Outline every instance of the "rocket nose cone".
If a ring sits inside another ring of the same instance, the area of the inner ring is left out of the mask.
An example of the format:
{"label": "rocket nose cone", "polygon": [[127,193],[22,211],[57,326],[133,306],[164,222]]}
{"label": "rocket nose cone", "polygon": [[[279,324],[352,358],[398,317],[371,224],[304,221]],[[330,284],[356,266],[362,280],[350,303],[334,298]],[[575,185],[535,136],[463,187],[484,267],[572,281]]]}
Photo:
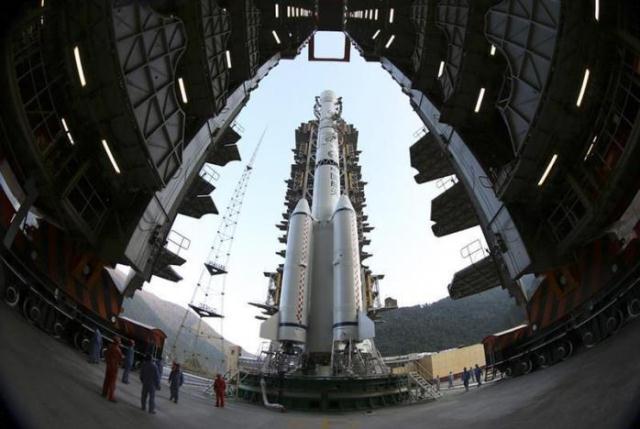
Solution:
{"label": "rocket nose cone", "polygon": [[326,90],[321,93],[320,98],[324,100],[331,100],[337,98],[337,97],[336,93],[331,90]]}
{"label": "rocket nose cone", "polygon": [[351,202],[348,196],[343,194],[344,195],[341,195],[336,206],[336,207],[335,211],[344,210],[354,210]]}
{"label": "rocket nose cone", "polygon": [[302,198],[304,199],[299,200],[294,210],[294,213],[303,213],[308,215],[312,214],[308,203],[306,199]]}

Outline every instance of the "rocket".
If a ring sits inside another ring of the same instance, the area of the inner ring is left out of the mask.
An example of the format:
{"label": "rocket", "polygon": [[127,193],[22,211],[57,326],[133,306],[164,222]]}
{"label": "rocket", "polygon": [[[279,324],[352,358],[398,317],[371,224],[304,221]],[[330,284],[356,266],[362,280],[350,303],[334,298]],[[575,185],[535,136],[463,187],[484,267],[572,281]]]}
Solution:
{"label": "rocket", "polygon": [[309,353],[331,353],[336,342],[357,342],[374,337],[374,325],[363,310],[362,269],[360,259],[356,213],[347,194],[340,195],[340,133],[337,122],[341,113],[341,101],[332,91],[326,90],[316,99],[315,114],[318,119],[318,124],[312,202],[310,208],[306,199],[300,199],[290,216],[278,312],[262,323],[259,336],[270,340],[297,345]]}

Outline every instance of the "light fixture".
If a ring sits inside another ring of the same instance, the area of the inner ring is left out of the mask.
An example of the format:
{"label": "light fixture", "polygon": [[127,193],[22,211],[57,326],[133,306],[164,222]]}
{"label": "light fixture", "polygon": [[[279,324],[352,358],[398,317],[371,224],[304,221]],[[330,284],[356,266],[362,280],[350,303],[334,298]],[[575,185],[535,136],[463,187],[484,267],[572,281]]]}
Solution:
{"label": "light fixture", "polygon": [[551,159],[546,168],[537,185],[542,186],[544,182],[545,182],[547,178],[557,159],[558,155],[554,154]]}
{"label": "light fixture", "polygon": [[381,30],[379,29],[373,34],[372,39],[373,40],[375,40],[379,34]]}
{"label": "light fixture", "polygon": [[491,45],[490,51],[490,55],[493,56],[495,55],[496,49],[495,45]]}
{"label": "light fixture", "polygon": [[275,3],[275,17],[278,18],[279,18],[279,4],[277,3]]}
{"label": "light fixture", "polygon": [[228,69],[230,69],[232,68],[231,61],[230,51],[228,50],[226,50],[226,61]]}
{"label": "light fixture", "polygon": [[576,102],[576,106],[578,107],[581,105],[586,88],[588,83],[590,72],[588,68],[585,71],[580,91]]}
{"label": "light fixture", "polygon": [[82,64],[80,56],[79,47],[75,46],[73,50],[74,52],[74,57],[77,69],[80,82],[82,87],[86,86],[86,82]]}
{"label": "light fixture", "polygon": [[116,161],[114,158],[112,153],[106,141],[107,140],[102,139],[101,141],[104,149],[114,169],[117,174],[120,174],[120,170]]}
{"label": "light fixture", "polygon": [[591,153],[594,147],[594,143],[591,143],[587,151],[583,160],[586,161],[589,156]]}
{"label": "light fixture", "polygon": [[485,91],[485,88],[481,88],[478,96],[476,104],[474,110],[475,113],[479,112],[483,99]]}
{"label": "light fixture", "polygon": [[441,61],[439,67],[437,78],[438,76],[438,78],[442,76],[444,69],[445,62],[443,61]]}
{"label": "light fixture", "polygon": [[385,49],[390,47],[389,46],[393,43],[393,42],[395,38],[395,35],[391,35],[391,36],[387,42],[385,46]]}
{"label": "light fixture", "polygon": [[272,34],[277,44],[281,44],[281,42],[275,30],[274,31],[273,29]]}
{"label": "light fixture", "polygon": [[394,17],[394,10],[392,7],[389,12],[389,23],[393,23]]}
{"label": "light fixture", "polygon": [[374,20],[378,20],[378,14],[379,10],[377,9],[375,9],[374,14]]}
{"label": "light fixture", "polygon": [[599,0],[595,0],[595,4],[594,13],[596,21],[599,21],[599,15],[600,9]]}
{"label": "light fixture", "polygon": [[66,122],[64,118],[61,118],[61,122],[63,126],[65,133],[71,145],[74,145],[75,143],[71,135],[68,127]]}
{"label": "light fixture", "polygon": [[181,77],[179,78],[178,79],[179,88],[181,95],[182,102],[186,104],[188,101],[186,92],[183,79]]}
{"label": "light fixture", "polygon": [[592,140],[592,142],[589,147],[585,155],[584,160],[585,162],[587,158],[588,158],[592,151],[597,141],[598,136],[596,134]]}

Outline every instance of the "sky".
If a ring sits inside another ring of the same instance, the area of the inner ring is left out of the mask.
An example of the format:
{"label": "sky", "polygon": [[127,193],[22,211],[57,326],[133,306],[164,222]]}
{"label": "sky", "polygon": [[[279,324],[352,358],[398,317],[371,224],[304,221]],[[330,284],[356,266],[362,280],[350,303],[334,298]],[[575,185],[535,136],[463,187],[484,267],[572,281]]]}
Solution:
{"label": "sky", "polygon": [[[215,168],[220,174],[212,197],[221,215],[205,215],[200,220],[179,215],[172,229],[191,239],[191,247],[179,254],[188,261],[175,270],[185,278],[177,284],[155,277],[143,287],[163,299],[186,306],[190,301],[208,255],[224,210],[263,131],[268,128],[256,160],[241,212],[225,280],[224,321],[214,320],[211,325],[231,341],[254,354],[263,340],[258,337],[260,321],[253,318],[260,312],[247,302],[265,302],[268,283],[262,272],[272,271],[285,260],[274,253],[286,247],[277,240],[283,233],[274,226],[282,220],[286,188],[285,180],[289,178],[295,140],[295,129],[302,123],[313,119],[313,105],[316,97],[325,89],[333,89],[343,100],[343,119],[358,128],[360,157],[367,204],[365,211],[374,230],[368,234],[371,244],[364,250],[374,255],[364,262],[377,274],[386,275],[380,284],[382,298],[392,296],[402,306],[430,303],[448,296],[447,287],[454,273],[470,263],[459,255],[462,247],[482,237],[480,229],[476,227],[442,238],[433,237],[430,227],[430,201],[443,191],[434,182],[418,185],[412,177],[418,172],[410,166],[409,147],[418,139],[413,135],[422,128],[422,123],[409,104],[409,99],[378,62],[367,62],[352,48],[350,62],[307,62],[307,48],[294,60],[282,60],[251,94],[249,101],[236,120],[245,130],[238,144],[242,161]],[[343,33],[317,33],[316,38],[316,57],[340,56],[344,39]],[[222,287],[220,278],[211,286],[219,291]],[[216,299],[213,305],[219,309],[221,303]]]}

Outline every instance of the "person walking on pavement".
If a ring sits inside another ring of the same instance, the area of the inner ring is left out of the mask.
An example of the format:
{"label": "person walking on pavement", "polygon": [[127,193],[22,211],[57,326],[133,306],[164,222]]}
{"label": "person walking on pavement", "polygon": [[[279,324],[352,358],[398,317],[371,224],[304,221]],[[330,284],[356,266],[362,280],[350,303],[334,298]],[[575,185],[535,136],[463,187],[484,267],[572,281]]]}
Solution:
{"label": "person walking on pavement", "polygon": [[176,404],[178,401],[179,389],[182,385],[184,381],[184,377],[181,369],[180,364],[174,363],[173,367],[169,376],[170,392],[170,400],[174,400]]}
{"label": "person walking on pavement", "polygon": [[142,383],[141,402],[141,409],[145,412],[148,398],[148,409],[150,414],[155,414],[155,393],[159,383],[158,370],[157,365],[152,362],[151,355],[146,355],[143,364],[140,369],[140,379]]}
{"label": "person walking on pavement", "polygon": [[156,365],[158,373],[158,377],[157,390],[161,390],[161,385],[160,385],[164,369],[164,364],[162,356],[160,354],[160,356],[156,361]]}
{"label": "person walking on pavement", "polygon": [[88,363],[98,364],[100,361],[100,356],[102,348],[102,336],[100,331],[97,327],[92,338],[90,344],[89,356]]}
{"label": "person walking on pavement", "polygon": [[124,361],[124,366],[123,371],[122,382],[125,384],[129,384],[129,374],[133,366],[134,360],[135,349],[134,348],[135,344],[133,340],[129,340],[129,346],[125,348]]}
{"label": "person walking on pavement", "polygon": [[123,359],[123,355],[120,346],[120,338],[116,336],[113,341],[109,346],[105,354],[106,368],[105,376],[103,384],[102,396],[106,397],[110,402],[116,402],[115,397],[115,392],[118,369]]}
{"label": "person walking on pavement", "polygon": [[469,383],[471,376],[470,371],[468,371],[466,367],[464,367],[462,377],[464,386],[466,391],[468,392],[469,388]]}
{"label": "person walking on pavement", "polygon": [[216,397],[216,407],[224,407],[224,397],[226,389],[226,384],[224,380],[219,373],[218,373],[214,382],[214,389]]}
{"label": "person walking on pavement", "polygon": [[482,383],[481,379],[482,375],[482,369],[477,365],[479,364],[475,364],[474,372],[477,383],[477,387],[480,387]]}
{"label": "person walking on pavement", "polygon": [[448,387],[450,390],[453,386],[454,379],[452,371],[449,371],[448,380]]}

